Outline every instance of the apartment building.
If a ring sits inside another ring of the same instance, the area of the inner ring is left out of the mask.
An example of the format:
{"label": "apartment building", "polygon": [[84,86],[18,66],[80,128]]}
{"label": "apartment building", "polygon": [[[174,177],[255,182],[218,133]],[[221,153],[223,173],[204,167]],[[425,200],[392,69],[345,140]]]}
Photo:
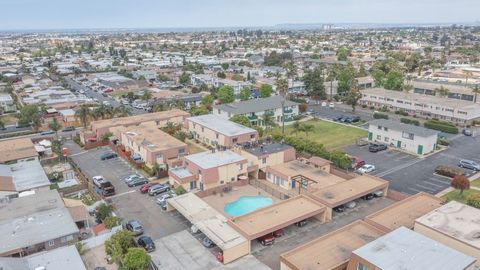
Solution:
{"label": "apartment building", "polygon": [[109,119],[100,120],[96,121],[92,121],[88,130],[81,132],[81,138],[84,143],[90,140],[100,140],[103,135],[108,132],[110,128],[115,127],[122,126],[126,127],[137,126],[142,123],[154,121],[158,127],[164,126],[167,122],[171,122],[175,124],[183,124],[186,117],[190,116],[190,114],[184,111],[176,109],[171,109],[173,110],[152,113],[136,115],[132,116]]}
{"label": "apartment building", "polygon": [[188,154],[188,148],[187,144],[160,130],[155,122],[146,122],[137,126],[131,127],[124,127],[112,128],[115,134],[120,134],[120,143],[124,146],[126,151],[131,153],[132,157],[139,159],[144,162],[148,167],[152,167],[156,165],[164,166],[168,164],[173,160],[177,160],[181,157]]}
{"label": "apartment building", "polygon": [[247,176],[247,160],[242,156],[230,150],[222,151],[218,151],[212,150],[212,152],[208,151],[190,155],[183,157],[183,166],[175,168],[169,169],[169,184],[176,186],[182,185],[188,191],[199,189],[200,190],[206,190],[232,182],[238,181],[240,177]]}
{"label": "apartment building", "polygon": [[346,269],[351,270],[399,269],[420,270],[473,270],[474,266],[475,258],[462,253],[441,243],[431,239],[421,234],[403,227],[401,227],[393,231],[372,241],[353,251],[351,258]]}
{"label": "apartment building", "polygon": [[451,201],[416,219],[414,226],[414,230],[419,233],[470,256],[476,259],[475,266],[480,268],[480,238],[478,237],[480,227],[478,223],[478,217],[480,217],[480,210],[476,208],[455,201]]}
{"label": "apartment building", "polygon": [[0,256],[26,256],[37,252],[50,250],[67,245],[72,241],[77,239],[79,231],[68,210],[65,206],[59,194],[56,190],[48,190],[28,196],[13,199],[8,202],[2,201],[0,211],[0,233],[2,236],[2,241],[0,241]]}
{"label": "apartment building", "polygon": [[[270,96],[272,97],[255,99],[227,104],[218,105],[213,107],[213,114],[223,117],[225,119],[229,119],[236,115],[243,115],[247,117],[253,125],[265,126],[265,122],[263,118],[265,114],[270,115],[273,121],[277,124],[282,124],[283,117],[286,124],[292,123],[299,114],[298,103],[287,100],[283,100],[282,96]],[[284,102],[283,111],[282,110],[282,102]]]}
{"label": "apartment building", "polygon": [[404,151],[421,156],[435,151],[438,137],[438,131],[433,130],[414,125],[399,123],[384,119],[378,119],[369,122],[369,127],[368,140],[371,142],[379,142]]}
{"label": "apartment building", "polygon": [[[475,95],[470,87],[468,87],[463,84],[455,84],[447,83],[447,84],[435,82],[412,81],[413,88],[413,92],[419,94],[434,96],[441,96],[441,94],[438,90],[442,88],[448,90],[445,97],[452,99],[462,100],[467,101],[474,102],[475,100]],[[476,102],[480,102],[480,98],[477,97],[477,101]]]}
{"label": "apartment building", "polygon": [[201,86],[199,85],[205,84],[209,86],[219,87],[226,86],[230,86],[234,89],[234,93],[237,97],[239,95],[242,88],[245,87],[251,87],[251,84],[247,82],[224,79],[218,78],[212,75],[202,74],[193,74],[195,75],[191,75],[191,81],[192,85],[197,86]]}
{"label": "apartment building", "polygon": [[249,128],[228,120],[217,115],[209,114],[186,118],[185,125],[190,133],[193,135],[194,139],[210,145],[214,147],[219,147],[230,148],[241,143],[242,145],[248,142],[255,142],[258,138],[258,133],[255,129]]}
{"label": "apartment building", "polygon": [[370,88],[362,91],[362,96],[359,103],[370,107],[381,108],[385,107],[393,111],[402,110],[412,115],[424,118],[436,118],[457,123],[468,124],[475,120],[480,119],[480,104],[456,99],[444,98],[436,96],[424,95],[399,91],[388,90],[381,88]]}
{"label": "apartment building", "polygon": [[2,113],[15,112],[17,109],[14,101],[12,97],[8,94],[0,94],[0,114]]}

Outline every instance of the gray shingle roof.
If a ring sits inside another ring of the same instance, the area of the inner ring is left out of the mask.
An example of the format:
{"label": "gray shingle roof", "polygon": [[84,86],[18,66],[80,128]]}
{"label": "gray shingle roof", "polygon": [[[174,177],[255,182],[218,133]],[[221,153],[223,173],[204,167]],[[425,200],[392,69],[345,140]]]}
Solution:
{"label": "gray shingle roof", "polygon": [[[227,104],[225,104],[214,106],[215,109],[219,109],[223,111],[229,112],[233,114],[243,114],[255,112],[259,112],[267,110],[271,110],[281,108],[281,104],[282,96],[271,96],[273,97],[255,99]],[[286,100],[284,106],[286,107],[298,105],[299,104],[288,100]]]}
{"label": "gray shingle roof", "polygon": [[375,119],[377,120],[370,121],[369,124],[370,125],[380,126],[385,127],[392,130],[408,132],[408,133],[412,133],[418,136],[424,137],[428,137],[433,135],[437,135],[439,132],[435,130],[425,128],[418,126],[407,124],[392,121],[384,119]]}

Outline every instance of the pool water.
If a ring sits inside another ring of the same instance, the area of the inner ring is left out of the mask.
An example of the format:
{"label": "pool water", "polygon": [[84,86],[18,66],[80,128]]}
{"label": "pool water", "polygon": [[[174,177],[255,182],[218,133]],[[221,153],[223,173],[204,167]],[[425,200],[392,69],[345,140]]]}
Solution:
{"label": "pool water", "polygon": [[272,198],[263,196],[243,196],[233,202],[229,203],[224,206],[224,211],[228,214],[232,216],[238,216],[246,214],[256,210],[256,209],[274,204]]}

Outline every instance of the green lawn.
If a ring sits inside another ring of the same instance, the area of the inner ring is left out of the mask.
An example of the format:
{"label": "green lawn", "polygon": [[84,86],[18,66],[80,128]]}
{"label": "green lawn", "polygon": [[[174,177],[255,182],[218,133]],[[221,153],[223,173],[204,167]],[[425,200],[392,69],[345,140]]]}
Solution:
{"label": "green lawn", "polygon": [[[368,131],[358,128],[326,121],[320,120],[309,120],[301,123],[310,124],[314,126],[313,132],[309,132],[307,136],[304,132],[300,132],[296,134],[292,134],[293,129],[291,125],[285,125],[285,134],[295,136],[307,138],[310,140],[315,141],[324,145],[327,149],[332,150],[342,150],[346,146],[350,145],[356,142],[357,139],[368,136]],[[274,132],[281,132],[281,127],[274,128]]]}
{"label": "green lawn", "polygon": [[459,190],[454,190],[442,196],[443,199],[452,200],[453,200],[466,204],[466,200],[469,194],[479,194],[480,196],[480,191],[472,189],[468,189],[470,190],[465,190],[461,196]]}
{"label": "green lawn", "polygon": [[208,149],[205,149],[192,142],[188,141],[185,143],[187,143],[189,151],[189,154],[194,154],[206,151],[208,151]]}

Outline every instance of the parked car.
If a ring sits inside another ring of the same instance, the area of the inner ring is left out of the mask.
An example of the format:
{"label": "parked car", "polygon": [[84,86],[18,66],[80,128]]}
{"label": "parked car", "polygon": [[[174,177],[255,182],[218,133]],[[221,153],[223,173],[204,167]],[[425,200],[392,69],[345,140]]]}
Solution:
{"label": "parked car", "polygon": [[334,108],[335,107],[333,102],[329,103],[329,108]]}
{"label": "parked car", "polygon": [[128,230],[133,232],[135,236],[137,236],[143,234],[144,232],[143,226],[141,225],[139,221],[135,220],[130,220],[125,224],[125,228]]}
{"label": "parked car", "polygon": [[143,248],[148,252],[152,252],[155,251],[156,248],[154,243],[151,237],[147,236],[142,236],[138,238],[137,242],[138,246],[142,247]]}
{"label": "parked car", "polygon": [[278,238],[283,236],[284,234],[284,230],[282,229],[280,229],[275,231],[271,234],[276,238]]}
{"label": "parked car", "polygon": [[170,187],[166,185],[162,184],[158,184],[151,186],[148,191],[148,192],[150,196],[154,196],[170,190]]}
{"label": "parked car", "polygon": [[365,165],[366,164],[364,160],[362,160],[359,158],[355,156],[352,156],[350,157],[352,161],[352,168],[354,169],[358,169]]}
{"label": "parked car", "polygon": [[101,160],[106,160],[114,158],[118,157],[117,156],[117,154],[113,152],[108,152],[101,155]]}
{"label": "parked car", "polygon": [[65,127],[62,131],[63,132],[68,132],[76,130],[75,129],[75,127],[73,126],[69,126]]}
{"label": "parked car", "polygon": [[345,206],[343,205],[339,205],[341,206],[334,207],[333,210],[338,213],[344,212],[345,210]]}
{"label": "parked car", "polygon": [[142,177],[137,177],[139,178],[133,178],[131,181],[127,182],[127,184],[129,187],[133,187],[143,185],[149,182],[148,181],[148,180]]}
{"label": "parked car", "polygon": [[338,122],[342,122],[343,120],[346,116],[342,115],[338,115],[340,116],[337,116],[331,119],[334,121]]}
{"label": "parked car", "polygon": [[100,185],[100,187],[102,191],[102,195],[106,197],[115,195],[115,189],[113,185],[110,181],[108,181],[104,180]]}
{"label": "parked car", "polygon": [[149,189],[153,184],[151,183],[147,183],[141,186],[143,187],[140,188],[140,192],[143,194],[148,193]]}
{"label": "parked car", "polygon": [[371,144],[369,147],[369,151],[373,153],[374,153],[385,150],[387,149],[387,145],[383,144]]}
{"label": "parked car", "polygon": [[207,248],[211,248],[215,246],[215,245],[209,238],[205,236],[202,241],[203,246],[205,246]]}
{"label": "parked car", "polygon": [[102,177],[104,176],[93,176],[92,179],[95,186],[100,187],[102,182],[103,182],[106,180]]}
{"label": "parked car", "polygon": [[467,128],[463,129],[462,133],[466,136],[472,136],[473,134],[472,130]]}
{"label": "parked car", "polygon": [[305,219],[306,220],[302,220],[294,223],[297,227],[303,227],[307,224],[307,220]]}
{"label": "parked car", "polygon": [[259,238],[258,237],[258,241],[264,246],[273,245],[275,241],[275,237],[271,234],[268,234],[263,236]]}
{"label": "parked car", "polygon": [[218,251],[220,252],[217,252],[215,256],[216,256],[217,260],[222,263],[223,263],[224,260],[223,251]]}
{"label": "parked car", "polygon": [[352,209],[356,207],[357,203],[354,201],[352,201],[345,204],[346,209],[347,208]]}
{"label": "parked car", "polygon": [[364,201],[365,200],[372,200],[374,198],[374,194],[372,193],[370,193],[363,196]]}
{"label": "parked car", "polygon": [[358,171],[359,172],[363,174],[372,172],[376,169],[374,165],[369,164],[365,164],[365,165],[359,168]]}
{"label": "parked car", "polygon": [[170,192],[165,194],[164,194],[157,198],[156,200],[157,204],[161,205],[166,202],[167,199],[172,198],[175,196],[174,193]]}
{"label": "parked car", "polygon": [[48,131],[44,131],[39,134],[41,135],[50,135],[55,134],[55,131],[51,130],[46,130]]}
{"label": "parked car", "polygon": [[375,197],[379,198],[377,197],[383,197],[384,193],[382,190],[378,190],[380,191],[377,191],[373,193],[374,197]]}
{"label": "parked car", "polygon": [[349,116],[345,118],[344,117],[343,122],[348,123],[354,123],[359,121],[360,119],[360,117],[356,116]]}
{"label": "parked car", "polygon": [[480,164],[477,163],[477,162],[470,160],[460,160],[458,167],[459,165],[459,167],[468,169],[476,171],[480,171]]}

